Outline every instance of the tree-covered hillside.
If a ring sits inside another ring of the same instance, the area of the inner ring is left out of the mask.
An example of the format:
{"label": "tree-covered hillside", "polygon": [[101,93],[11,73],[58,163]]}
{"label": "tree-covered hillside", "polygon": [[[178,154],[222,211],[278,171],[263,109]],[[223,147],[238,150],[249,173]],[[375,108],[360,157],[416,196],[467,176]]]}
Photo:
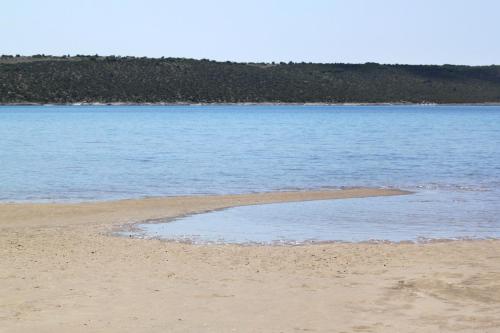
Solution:
{"label": "tree-covered hillside", "polygon": [[54,57],[40,55],[31,57],[1,56],[0,61],[0,103],[17,103],[134,102],[293,102],[299,103],[306,102],[344,103],[351,102],[381,103],[386,102],[479,103],[500,102],[500,66],[486,66],[478,67],[446,65],[442,66],[418,65],[341,64],[283,63],[278,64],[221,62],[175,58],[100,57],[96,56]]}

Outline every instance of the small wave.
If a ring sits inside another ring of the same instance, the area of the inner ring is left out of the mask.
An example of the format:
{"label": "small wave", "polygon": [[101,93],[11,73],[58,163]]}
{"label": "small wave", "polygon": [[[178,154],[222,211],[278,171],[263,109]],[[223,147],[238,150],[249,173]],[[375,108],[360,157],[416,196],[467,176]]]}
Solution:
{"label": "small wave", "polygon": [[415,185],[415,189],[422,190],[439,190],[452,191],[473,192],[487,192],[492,190],[492,188],[488,186],[482,185],[473,185],[451,184],[447,184],[432,183],[428,184]]}

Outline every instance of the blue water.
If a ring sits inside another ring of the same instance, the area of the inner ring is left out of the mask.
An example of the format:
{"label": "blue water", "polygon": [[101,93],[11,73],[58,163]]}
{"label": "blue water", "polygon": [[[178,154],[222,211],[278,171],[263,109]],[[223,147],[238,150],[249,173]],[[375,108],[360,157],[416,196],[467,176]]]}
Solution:
{"label": "blue water", "polygon": [[340,107],[318,106],[254,106],[118,107],[5,107],[0,107],[0,200],[7,201],[79,201],[187,194],[232,193],[347,186],[401,187],[405,188],[436,187],[496,188],[500,186],[500,107],[444,106],[356,106]]}
{"label": "blue water", "polygon": [[[295,189],[310,189],[349,186],[393,187],[415,190],[442,198],[469,193],[463,205],[467,207],[483,207],[484,214],[476,220],[498,221],[496,208],[500,183],[500,107],[496,106],[177,106],[173,107],[141,106],[64,107],[60,106],[18,107],[2,106],[0,110],[0,201],[72,201],[105,200],[174,195],[240,193]],[[351,201],[360,211],[373,201],[367,200]],[[447,199],[442,202],[443,215],[453,215]],[[465,208],[461,216],[469,217]],[[381,198],[379,200],[407,200]]]}
{"label": "blue water", "polygon": [[400,242],[404,241],[423,242],[439,239],[477,239],[500,238],[500,211],[499,192],[479,195],[473,191],[425,190],[412,195],[335,200],[312,201],[296,203],[286,203],[239,207],[190,216],[171,221],[160,221],[138,225],[139,231],[124,232],[120,235],[154,238],[198,243],[275,244],[290,244],[333,241],[352,242],[383,241]]}

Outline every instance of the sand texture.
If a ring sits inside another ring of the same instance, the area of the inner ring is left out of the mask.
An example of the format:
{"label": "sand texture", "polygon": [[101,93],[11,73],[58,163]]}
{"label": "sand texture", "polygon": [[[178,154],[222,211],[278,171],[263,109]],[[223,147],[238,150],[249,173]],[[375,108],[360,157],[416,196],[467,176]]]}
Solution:
{"label": "sand texture", "polygon": [[245,246],[229,245],[201,246],[160,241],[111,237],[108,232],[122,224],[248,204],[403,194],[396,190],[350,189],[338,191],[266,193],[244,195],[180,197],[74,204],[0,204],[0,332],[326,332],[500,332],[500,240],[443,242],[426,244],[329,244],[298,246]]}

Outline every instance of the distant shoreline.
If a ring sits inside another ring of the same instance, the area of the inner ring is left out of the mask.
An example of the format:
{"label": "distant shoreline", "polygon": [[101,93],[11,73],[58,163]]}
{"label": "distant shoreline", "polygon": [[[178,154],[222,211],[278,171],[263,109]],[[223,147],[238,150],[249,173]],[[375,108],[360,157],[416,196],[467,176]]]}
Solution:
{"label": "distant shoreline", "polygon": [[336,103],[314,102],[310,103],[290,102],[259,102],[237,103],[225,102],[209,103],[175,102],[143,102],[139,103],[129,102],[111,102],[107,103],[103,102],[86,102],[64,103],[47,103],[25,102],[21,102],[17,103],[0,103],[0,106],[500,106],[500,102],[464,103],[414,103],[398,102],[376,103],[352,102],[354,103]]}
{"label": "distant shoreline", "polygon": [[32,57],[0,57],[0,80],[2,84],[0,91],[0,103],[11,105],[51,104],[56,105],[174,105],[384,105],[457,104],[477,103],[481,105],[500,104],[500,66],[420,65],[408,65],[367,63],[363,64],[274,63],[242,63],[176,58],[153,58],[81,56],[67,58],[36,55]]}

